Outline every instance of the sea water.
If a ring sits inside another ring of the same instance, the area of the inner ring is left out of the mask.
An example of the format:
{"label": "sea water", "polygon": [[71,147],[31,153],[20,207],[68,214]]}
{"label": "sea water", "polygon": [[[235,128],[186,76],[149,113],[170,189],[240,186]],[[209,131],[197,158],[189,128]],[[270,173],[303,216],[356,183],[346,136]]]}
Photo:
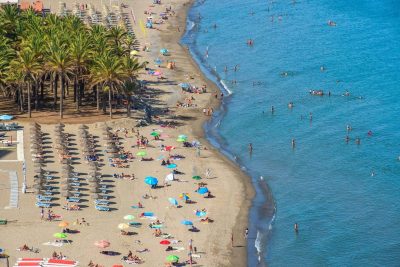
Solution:
{"label": "sea water", "polygon": [[[328,0],[276,0],[272,1],[246,0],[207,0],[197,2],[190,11],[187,32],[182,41],[186,45],[205,73],[223,89],[225,94],[223,104],[206,128],[210,140],[251,175],[257,194],[250,213],[248,248],[248,266],[374,266],[400,266],[400,42],[400,2],[396,0]],[[324,96],[310,95],[308,90],[324,90]],[[293,229],[296,222],[300,228],[297,234]],[[253,39],[253,47],[246,44],[248,39]],[[250,156],[248,143],[254,146]],[[288,108],[288,102],[293,102],[293,108]],[[292,138],[296,144],[292,148]]]}

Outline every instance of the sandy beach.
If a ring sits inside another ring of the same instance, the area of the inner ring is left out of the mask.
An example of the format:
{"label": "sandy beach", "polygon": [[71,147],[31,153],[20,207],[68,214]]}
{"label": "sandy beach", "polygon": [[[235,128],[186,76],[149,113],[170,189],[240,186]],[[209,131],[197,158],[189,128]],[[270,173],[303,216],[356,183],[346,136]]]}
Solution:
{"label": "sandy beach", "polygon": [[[9,189],[7,173],[0,173],[1,202],[0,219],[8,219],[8,225],[0,225],[0,245],[10,257],[11,267],[19,258],[28,257],[50,258],[53,252],[61,253],[69,259],[79,261],[79,266],[87,266],[90,261],[101,266],[129,265],[120,259],[130,251],[143,261],[142,266],[165,266],[167,255],[177,255],[180,263],[188,260],[189,242],[196,248],[193,266],[247,266],[246,242],[244,232],[247,226],[248,210],[254,193],[249,178],[234,164],[225,158],[206,141],[202,127],[208,117],[202,111],[217,108],[220,100],[213,96],[220,93],[217,87],[204,77],[188,53],[187,49],[179,44],[179,39],[184,32],[187,11],[192,1],[185,0],[163,1],[161,5],[152,5],[152,1],[125,2],[127,12],[133,11],[134,17],[133,29],[141,47],[149,47],[147,52],[139,52],[139,60],[149,62],[149,67],[159,69],[165,79],[160,79],[143,71],[139,78],[147,82],[146,96],[155,108],[169,111],[154,118],[162,123],[136,128],[137,121],[143,114],[137,111],[131,118],[118,117],[109,121],[105,116],[77,117],[65,115],[63,132],[70,139],[67,145],[72,166],[80,188],[79,210],[65,210],[66,200],[62,195],[54,193],[51,209],[56,216],[54,220],[46,220],[48,208],[42,220],[33,188],[35,172],[34,158],[31,152],[32,121],[37,122],[43,137],[44,170],[48,171],[55,179],[51,182],[56,192],[63,192],[62,167],[55,144],[57,137],[55,125],[58,119],[41,116],[38,112],[31,121],[23,117],[19,121],[24,127],[24,152],[27,174],[27,194],[19,193],[18,208],[3,209],[8,205]],[[111,211],[96,211],[89,181],[90,164],[86,161],[80,132],[83,127],[92,138],[101,176],[101,184],[107,187],[104,194],[109,196],[107,206]],[[126,156],[118,167],[111,166],[112,153],[107,152],[107,140],[103,139],[106,126],[118,141],[119,151]],[[148,16],[144,11],[151,10],[155,16],[171,6],[173,12],[164,23],[154,25],[155,29],[143,29],[142,24]],[[0,169],[5,170],[17,170],[19,189],[22,185],[22,162],[9,163],[0,161]],[[186,93],[177,85],[182,82],[201,87],[206,85],[206,93]],[[61,246],[53,235],[62,230],[60,222],[68,222],[68,228],[77,233],[68,233]],[[149,175],[158,179],[158,187],[153,189],[144,182]],[[135,225],[124,230],[132,235],[122,235],[118,227],[121,223]],[[103,249],[95,246],[95,241],[108,240],[111,246]],[[24,245],[38,249],[38,253],[16,250]],[[137,140],[142,136],[148,140],[148,144],[138,147]],[[200,187],[207,188],[211,192],[210,196],[196,192]],[[45,6],[57,13],[57,6],[44,1]],[[84,1],[101,10],[100,1]],[[184,147],[180,135],[185,135],[184,141],[199,147]],[[166,177],[175,169],[174,181],[165,182]],[[163,240],[168,240],[173,251],[166,251],[167,246],[159,243]],[[164,62],[159,68],[153,63],[156,58],[162,58]],[[166,68],[166,61],[175,61],[175,69]],[[169,56],[161,56],[159,51],[163,48],[169,49]],[[169,168],[162,165],[164,159],[177,166]],[[197,230],[193,231],[191,226],[183,225],[183,221],[191,221]],[[101,250],[116,252],[114,256],[100,254]],[[181,196],[185,192],[192,202],[187,204]],[[72,8],[74,1],[66,1],[67,8]],[[155,237],[155,229],[160,229],[162,235]],[[151,222],[162,228],[149,228]],[[196,217],[196,211],[202,211],[204,215]],[[141,202],[144,208],[133,208]],[[131,220],[123,219],[127,215],[133,215]],[[170,199],[175,199],[178,205],[173,205]],[[170,151],[165,151],[168,146],[175,147]],[[153,216],[140,216],[150,212]],[[192,179],[200,175],[200,180]],[[126,178],[115,178],[122,175]],[[233,248],[231,241],[233,235]]]}

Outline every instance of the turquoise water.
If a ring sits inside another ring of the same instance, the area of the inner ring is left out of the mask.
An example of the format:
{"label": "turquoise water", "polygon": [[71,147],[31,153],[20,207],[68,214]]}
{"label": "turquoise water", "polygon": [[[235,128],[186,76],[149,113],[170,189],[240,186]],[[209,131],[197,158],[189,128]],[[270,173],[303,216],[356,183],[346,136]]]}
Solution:
{"label": "turquoise water", "polygon": [[[212,141],[233,158],[251,175],[257,192],[250,215],[249,266],[265,265],[274,266],[400,266],[400,160],[400,25],[400,2],[387,0],[328,1],[324,0],[280,1],[232,0],[228,1],[209,0],[199,2],[192,8],[188,22],[189,30],[183,40],[207,74],[227,90],[222,108],[206,128]],[[332,95],[313,96],[308,93],[310,89],[322,89]],[[349,143],[345,142],[347,124],[353,128],[349,133]],[[254,150],[251,157],[248,152],[248,143],[253,143]],[[246,39],[254,39],[253,47],[246,46]],[[295,234],[293,226],[297,221],[300,233]],[[327,26],[329,20],[336,22],[336,27]],[[288,108],[289,101],[294,103],[293,109]],[[347,89],[351,96],[342,96]],[[291,139],[297,143],[292,150]],[[355,138],[360,138],[360,145],[356,144]],[[276,111],[271,114],[271,105]],[[238,71],[232,69],[238,64]],[[204,56],[208,47],[208,57]]]}

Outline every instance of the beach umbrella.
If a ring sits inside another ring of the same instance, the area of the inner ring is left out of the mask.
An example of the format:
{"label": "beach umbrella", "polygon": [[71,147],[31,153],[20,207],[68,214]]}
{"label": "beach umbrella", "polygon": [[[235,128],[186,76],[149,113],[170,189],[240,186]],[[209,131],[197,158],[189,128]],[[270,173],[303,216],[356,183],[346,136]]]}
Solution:
{"label": "beach umbrella", "polygon": [[93,177],[89,177],[91,178],[88,178],[88,182],[93,183],[98,183],[99,182],[97,178]]}
{"label": "beach umbrella", "polygon": [[168,198],[168,200],[172,205],[177,206],[178,206],[178,203],[176,199],[174,198]]}
{"label": "beach umbrella", "polygon": [[167,151],[171,151],[176,148],[173,146],[166,146],[165,149]]}
{"label": "beach umbrella", "polygon": [[166,166],[167,168],[172,169],[176,168],[178,166],[175,164],[170,164]]}
{"label": "beach umbrella", "polygon": [[147,152],[145,151],[140,151],[135,154],[138,156],[142,156],[142,157],[147,155]]}
{"label": "beach umbrella", "polygon": [[180,222],[182,223],[181,224],[190,226],[193,225],[193,222],[188,220],[184,220]]}
{"label": "beach umbrella", "polygon": [[201,217],[207,216],[206,215],[207,213],[203,211],[196,211],[196,216]]}
{"label": "beach umbrella", "polygon": [[128,224],[124,223],[120,223],[118,226],[118,228],[122,230],[127,229],[130,227]]}
{"label": "beach umbrella", "polygon": [[179,261],[179,257],[175,255],[168,255],[166,258],[167,261],[170,262],[177,262]]}
{"label": "beach umbrella", "polygon": [[92,193],[98,193],[101,191],[97,188],[91,188],[88,190]]}
{"label": "beach umbrella", "polygon": [[164,61],[158,58],[154,60],[154,63],[157,65],[161,65],[163,62]]}
{"label": "beach umbrella", "polygon": [[164,55],[168,54],[169,51],[167,50],[169,49],[163,48],[161,50],[160,48],[160,53]]}
{"label": "beach umbrella", "polygon": [[165,179],[167,181],[173,181],[174,179],[174,175],[175,174],[171,173],[167,175]]}
{"label": "beach umbrella", "polygon": [[106,248],[110,246],[110,242],[105,240],[99,240],[101,241],[97,241],[93,244],[97,247],[100,248]]}
{"label": "beach umbrella", "polygon": [[64,239],[68,237],[67,236],[65,233],[55,233],[53,236],[60,239]]}
{"label": "beach umbrella", "polygon": [[188,83],[181,83],[179,84],[178,84],[181,88],[186,89],[190,88],[192,86]]}
{"label": "beach umbrella", "polygon": [[64,228],[68,226],[70,224],[68,222],[64,221],[61,222],[57,225],[62,228]]}
{"label": "beach umbrella", "polygon": [[160,134],[154,131],[150,134],[150,135],[154,137],[156,137],[160,135]]}
{"label": "beach umbrella", "polygon": [[134,220],[135,217],[132,215],[125,215],[123,218],[126,220]]}
{"label": "beach umbrella", "polygon": [[210,191],[208,189],[207,187],[200,187],[197,191],[198,193],[203,195],[204,194]]}
{"label": "beach umbrella", "polygon": [[70,165],[63,165],[62,168],[64,170],[71,170],[74,168]]}
{"label": "beach umbrella", "polygon": [[158,179],[154,177],[153,177],[150,176],[146,177],[144,181],[145,181],[145,183],[149,185],[154,186],[158,184]]}
{"label": "beach umbrella", "polygon": [[189,137],[185,136],[187,135],[181,134],[177,137],[180,138],[186,139]]}
{"label": "beach umbrella", "polygon": [[186,200],[190,199],[189,194],[185,193],[183,193],[179,195],[179,199],[180,198],[186,201]]}
{"label": "beach umbrella", "polygon": [[163,239],[165,240],[161,240],[160,243],[160,244],[165,245],[169,245],[172,243],[170,241]]}
{"label": "beach umbrella", "polygon": [[14,117],[11,115],[1,115],[0,118],[0,120],[8,121],[13,119]]}
{"label": "beach umbrella", "polygon": [[192,179],[197,180],[201,180],[202,178],[200,176],[196,175],[197,176],[193,176]]}

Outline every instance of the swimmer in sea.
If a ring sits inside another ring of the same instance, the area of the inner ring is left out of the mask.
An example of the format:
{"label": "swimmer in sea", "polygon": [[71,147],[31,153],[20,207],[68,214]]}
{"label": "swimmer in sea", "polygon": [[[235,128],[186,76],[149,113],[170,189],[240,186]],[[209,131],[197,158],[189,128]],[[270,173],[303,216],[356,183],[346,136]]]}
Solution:
{"label": "swimmer in sea", "polygon": [[295,143],[295,139],[292,139],[291,143],[292,145],[292,149],[294,149],[296,144]]}
{"label": "swimmer in sea", "polygon": [[208,50],[208,46],[207,46],[205,54],[205,55],[207,59],[209,55]]}
{"label": "swimmer in sea", "polygon": [[360,145],[361,141],[360,142],[360,138],[357,137],[355,141],[357,145]]}
{"label": "swimmer in sea", "polygon": [[293,107],[293,102],[289,102],[288,107],[290,109],[294,108]]}
{"label": "swimmer in sea", "polygon": [[228,68],[225,64],[224,71],[226,74],[228,72]]}
{"label": "swimmer in sea", "polygon": [[348,135],[346,135],[345,140],[347,144],[348,144],[348,143],[350,139]]}
{"label": "swimmer in sea", "polygon": [[236,73],[239,68],[239,64],[238,64],[234,66],[234,70]]}
{"label": "swimmer in sea", "polygon": [[250,155],[251,153],[252,155],[253,150],[253,146],[252,143],[249,143],[248,147]]}
{"label": "swimmer in sea", "polygon": [[310,121],[312,121],[313,117],[313,115],[311,111],[309,115]]}
{"label": "swimmer in sea", "polygon": [[271,108],[271,114],[274,114],[274,110],[275,110],[273,105]]}
{"label": "swimmer in sea", "polygon": [[325,67],[323,66],[321,66],[320,69],[321,72],[325,71]]}
{"label": "swimmer in sea", "polygon": [[294,226],[294,230],[296,234],[299,232],[299,228],[297,223],[295,223]]}

